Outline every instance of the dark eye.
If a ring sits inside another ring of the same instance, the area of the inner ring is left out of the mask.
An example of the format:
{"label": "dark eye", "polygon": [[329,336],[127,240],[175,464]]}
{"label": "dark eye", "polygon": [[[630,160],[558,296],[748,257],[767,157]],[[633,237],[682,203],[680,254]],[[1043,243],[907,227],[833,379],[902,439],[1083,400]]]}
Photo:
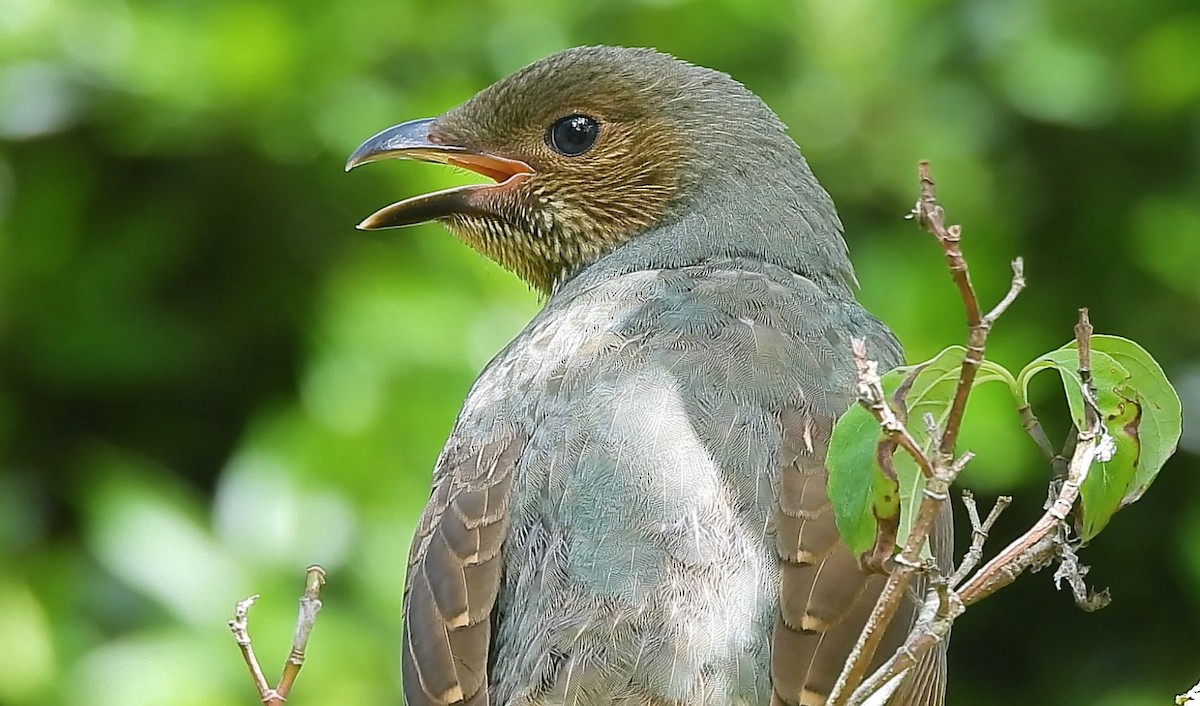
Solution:
{"label": "dark eye", "polygon": [[552,125],[547,134],[547,141],[554,150],[566,156],[577,156],[587,151],[595,142],[598,136],[600,128],[599,122],[589,116],[576,114],[560,119]]}

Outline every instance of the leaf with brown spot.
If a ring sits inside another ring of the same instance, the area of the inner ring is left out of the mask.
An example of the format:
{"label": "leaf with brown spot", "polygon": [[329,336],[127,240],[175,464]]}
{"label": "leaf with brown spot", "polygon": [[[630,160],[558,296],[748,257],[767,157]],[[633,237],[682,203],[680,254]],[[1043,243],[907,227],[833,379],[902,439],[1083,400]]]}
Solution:
{"label": "leaf with brown spot", "polygon": [[[1097,404],[1105,432],[1113,441],[1116,450],[1109,456],[1097,461],[1081,489],[1082,511],[1079,521],[1081,537],[1086,541],[1100,532],[1115,512],[1139,499],[1175,450],[1182,430],[1182,411],[1179,398],[1157,362],[1142,347],[1130,340],[1110,335],[1092,335],[1092,373],[1096,388]],[[1031,377],[1041,370],[1053,368],[1060,373],[1076,427],[1084,425],[1084,407],[1078,374],[1077,343],[1072,342],[1034,361],[1018,376],[1023,399]]]}
{"label": "leaf with brown spot", "polygon": [[[844,541],[856,555],[863,555],[864,562],[876,563],[884,559],[906,540],[911,529],[924,485],[924,479],[917,465],[907,453],[896,454],[895,444],[885,444],[879,423],[868,410],[856,404],[840,417],[834,428],[828,455],[829,478],[828,489],[839,531]],[[910,433],[922,449],[930,444],[922,417],[930,413],[941,428],[945,423],[958,381],[965,348],[953,345],[924,363],[896,368],[883,375],[881,380],[885,394],[890,399],[898,418],[905,420]],[[1004,382],[1015,394],[1016,380],[1008,370],[990,361],[984,361],[974,381],[974,387],[991,382]],[[891,463],[886,469],[881,461],[884,457]]]}

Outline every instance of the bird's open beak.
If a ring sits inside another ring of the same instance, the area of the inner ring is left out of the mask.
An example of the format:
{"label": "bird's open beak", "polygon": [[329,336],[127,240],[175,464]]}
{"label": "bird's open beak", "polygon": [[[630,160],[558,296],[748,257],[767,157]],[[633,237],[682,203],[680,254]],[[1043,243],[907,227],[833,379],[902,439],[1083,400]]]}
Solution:
{"label": "bird's open beak", "polygon": [[347,171],[360,165],[388,158],[409,159],[448,164],[465,168],[493,179],[497,184],[478,184],[452,188],[406,199],[383,208],[368,217],[357,226],[362,231],[412,225],[440,219],[455,214],[483,214],[480,192],[509,186],[528,177],[535,171],[522,161],[469,150],[463,147],[438,143],[431,139],[430,132],[434,119],[421,119],[408,122],[386,129],[367,140],[352,153],[346,164]]}

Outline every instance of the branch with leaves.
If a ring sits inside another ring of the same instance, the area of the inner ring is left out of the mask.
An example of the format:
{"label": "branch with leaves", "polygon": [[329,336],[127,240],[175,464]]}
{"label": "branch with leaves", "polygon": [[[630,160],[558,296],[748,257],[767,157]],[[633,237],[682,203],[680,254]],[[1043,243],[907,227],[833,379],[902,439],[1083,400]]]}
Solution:
{"label": "branch with leaves", "polygon": [[[967,327],[967,346],[952,346],[925,363],[898,368],[881,375],[861,341],[854,345],[859,401],[839,419],[829,446],[829,491],[842,538],[868,569],[889,574],[870,617],[829,698],[829,706],[858,705],[887,690],[928,651],[948,637],[953,622],[971,605],[1009,584],[1027,570],[1035,571],[1057,561],[1056,583],[1067,580],[1079,606],[1091,611],[1108,603],[1108,594],[1088,591],[1077,551],[1104,529],[1114,512],[1139,499],[1175,448],[1182,428],[1180,400],[1153,357],[1131,340],[1094,334],[1086,309],[1080,309],[1074,340],[1026,365],[1017,375],[984,357],[990,329],[1026,286],[1021,259],[1014,260],[1010,290],[992,310],[983,315],[960,244],[962,227],[947,224],[926,162],[920,163],[920,196],[910,217],[936,237],[964,308]],[[986,538],[1010,498],[1002,497],[983,521],[970,494],[963,497],[972,527],[972,543],[958,569],[949,575],[929,558],[928,538],[952,484],[974,456],[969,450],[955,457],[967,401],[975,387],[994,382],[1007,384],[1021,425],[1046,456],[1053,471],[1049,500],[1042,518],[977,570]],[[1057,453],[1032,409],[1028,394],[1030,378],[1047,368],[1059,372],[1074,425],[1062,453]],[[925,603],[904,644],[871,675],[866,673],[887,628],[918,573],[926,578]]]}
{"label": "branch with leaves", "polygon": [[228,625],[241,652],[261,701],[265,706],[282,706],[291,692],[304,661],[307,644],[322,604],[319,598],[320,590],[325,581],[325,571],[319,566],[313,565],[306,569],[305,589],[299,601],[299,609],[292,647],[276,686],[272,688],[267,681],[252,647],[248,626],[248,610],[260,596],[256,594],[236,604],[234,619],[228,620]]}

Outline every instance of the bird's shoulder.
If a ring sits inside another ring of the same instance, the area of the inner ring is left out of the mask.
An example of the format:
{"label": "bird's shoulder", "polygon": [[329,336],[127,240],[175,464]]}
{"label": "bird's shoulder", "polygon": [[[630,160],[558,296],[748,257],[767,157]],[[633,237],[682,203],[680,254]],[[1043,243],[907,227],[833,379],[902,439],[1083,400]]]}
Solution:
{"label": "bird's shoulder", "polygon": [[581,428],[600,424],[605,407],[651,418],[666,397],[699,413],[692,420],[719,422],[739,409],[757,409],[772,417],[786,409],[802,409],[806,417],[833,419],[849,404],[853,383],[851,339],[864,338],[872,355],[888,368],[900,358],[899,344],[884,325],[869,314],[847,292],[831,292],[801,274],[757,261],[732,258],[685,267],[634,271],[559,292],[513,341],[490,362],[469,393],[433,472],[433,494],[417,536],[423,536],[444,515],[449,499],[465,491],[507,484],[510,470],[529,445],[545,441],[544,429],[570,422]]}
{"label": "bird's shoulder", "polygon": [[706,442],[698,455],[741,449],[748,440],[729,433],[730,425],[779,425],[790,410],[826,426],[849,405],[853,389],[852,339],[861,337],[886,368],[895,364],[900,349],[891,333],[845,292],[830,292],[801,274],[753,260],[729,259],[680,268],[639,270],[560,292],[488,366],[470,391],[434,472],[434,501],[426,514],[436,520],[439,493],[479,487],[509,478],[490,460],[503,455],[511,466],[539,467],[538,458],[569,453],[573,445],[602,444],[618,457],[625,451],[648,453],[647,442],[636,429],[677,423]]}
{"label": "bird's shoulder", "polygon": [[[434,486],[491,483],[492,476],[481,472],[491,456],[521,448],[548,423],[589,422],[605,407],[651,414],[666,395],[689,407],[714,413],[722,409],[755,408],[771,415],[790,408],[803,409],[805,415],[831,420],[848,405],[853,387],[852,339],[865,338],[869,352],[885,369],[900,361],[900,346],[887,328],[862,308],[848,291],[831,291],[799,273],[754,260],[733,258],[677,268],[637,270],[559,292],[513,341],[491,361],[471,389],[435,469]],[[662,394],[638,394],[652,389]]]}
{"label": "bird's shoulder", "polygon": [[686,393],[719,384],[724,391],[759,398],[766,405],[784,405],[801,391],[841,393],[852,389],[853,367],[850,352],[851,339],[864,338],[872,354],[886,368],[899,362],[900,346],[885,326],[864,310],[847,289],[830,288],[793,271],[751,259],[730,258],[685,267],[634,271],[560,291],[528,326],[488,366],[471,392],[463,412],[470,415],[476,406],[493,417],[496,404],[522,407],[532,414],[549,400],[578,398],[581,386],[596,387],[648,368],[663,368]]}

